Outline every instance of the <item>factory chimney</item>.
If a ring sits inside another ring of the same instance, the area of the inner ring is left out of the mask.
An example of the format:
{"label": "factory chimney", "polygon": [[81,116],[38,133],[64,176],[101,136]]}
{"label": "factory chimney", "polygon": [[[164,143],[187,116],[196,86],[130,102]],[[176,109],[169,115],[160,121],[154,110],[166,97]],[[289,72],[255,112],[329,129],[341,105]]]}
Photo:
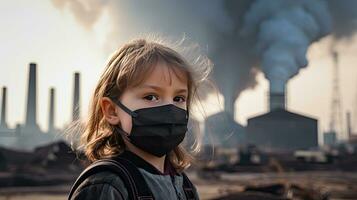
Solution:
{"label": "factory chimney", "polygon": [[234,105],[235,103],[235,99],[234,97],[230,95],[226,95],[225,97],[224,95],[224,108],[225,112],[229,114],[230,117],[234,119],[235,109],[234,111],[235,107]]}
{"label": "factory chimney", "polygon": [[1,119],[0,128],[2,128],[7,129],[8,127],[6,121],[6,98],[7,100],[6,94],[7,96],[6,91],[6,87],[3,87],[2,90],[2,98],[1,113]]}
{"label": "factory chimney", "polygon": [[272,79],[270,82],[269,100],[268,105],[270,106],[270,110],[279,109],[277,108],[286,109],[286,95],[285,82],[282,86],[285,87],[278,91],[274,91],[273,88],[274,83],[272,83],[273,81]]}
{"label": "factory chimney", "polygon": [[78,72],[76,72],[74,78],[74,90],[72,114],[72,121],[75,121],[79,119],[80,113],[80,104],[79,106],[80,100],[80,73]]}
{"label": "factory chimney", "polygon": [[350,140],[351,138],[352,133],[351,118],[351,113],[349,112],[348,111],[346,115],[347,125],[347,138],[348,136],[347,140]]}
{"label": "factory chimney", "polygon": [[50,90],[50,96],[49,113],[48,130],[48,132],[53,132],[54,130],[54,120],[55,112],[54,108],[55,102],[55,90],[56,89],[52,88]]}
{"label": "factory chimney", "polygon": [[37,72],[36,67],[37,67],[35,63],[30,63],[30,69],[29,74],[27,102],[26,120],[25,125],[29,127],[37,127],[37,112],[36,114],[37,106],[37,100],[36,102],[37,94],[37,80],[36,76]]}

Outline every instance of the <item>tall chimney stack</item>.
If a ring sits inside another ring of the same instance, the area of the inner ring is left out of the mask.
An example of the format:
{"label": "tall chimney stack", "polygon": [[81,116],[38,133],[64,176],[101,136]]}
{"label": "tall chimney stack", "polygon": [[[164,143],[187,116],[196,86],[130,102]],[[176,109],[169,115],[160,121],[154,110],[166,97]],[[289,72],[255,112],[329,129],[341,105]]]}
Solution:
{"label": "tall chimney stack", "polygon": [[48,130],[48,132],[53,132],[54,130],[54,122],[55,112],[54,108],[55,102],[55,90],[56,89],[52,88],[50,90],[50,98],[49,113]]}
{"label": "tall chimney stack", "polygon": [[80,73],[78,72],[76,72],[74,78],[74,96],[73,100],[72,117],[72,121],[75,121],[79,119],[80,113],[80,80]]}
{"label": "tall chimney stack", "polygon": [[36,101],[37,95],[37,78],[36,76],[37,72],[37,67],[35,63],[30,63],[30,67],[29,76],[27,102],[26,122],[26,126],[35,127],[37,127],[37,111],[36,113],[37,107],[37,99]]}
{"label": "tall chimney stack", "polygon": [[279,109],[277,108],[286,109],[286,93],[285,82],[284,84],[284,88],[280,91],[282,92],[277,92],[272,89],[273,85],[271,81],[270,83],[269,100],[269,106],[270,110]]}
{"label": "tall chimney stack", "polygon": [[0,128],[8,129],[6,128],[8,128],[6,120],[6,101],[7,97],[5,96],[7,96],[6,91],[6,87],[3,87],[2,90],[2,98],[1,113],[1,119]]}
{"label": "tall chimney stack", "polygon": [[347,125],[347,140],[350,140],[352,133],[351,117],[351,113],[349,112],[348,111],[346,115]]}
{"label": "tall chimney stack", "polygon": [[235,109],[235,105],[234,107],[235,101],[235,100],[233,96],[231,95],[225,95],[224,98],[224,108],[225,112],[227,112],[231,118],[232,117],[234,120]]}

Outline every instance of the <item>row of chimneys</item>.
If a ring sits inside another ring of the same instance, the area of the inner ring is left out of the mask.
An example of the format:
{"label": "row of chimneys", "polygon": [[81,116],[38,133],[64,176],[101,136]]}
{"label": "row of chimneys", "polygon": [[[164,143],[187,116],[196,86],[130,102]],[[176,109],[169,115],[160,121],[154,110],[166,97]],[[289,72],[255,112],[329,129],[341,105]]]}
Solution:
{"label": "row of chimneys", "polygon": [[[25,127],[32,127],[38,128],[37,121],[37,67],[35,63],[30,63],[30,69],[29,74],[27,102]],[[78,119],[80,115],[80,74],[76,71],[74,78],[74,94],[72,112],[72,119],[73,121]],[[50,98],[48,126],[48,131],[50,132],[54,130],[55,112],[54,108],[55,100],[55,89],[50,87]],[[7,92],[7,88],[3,86],[2,91],[1,117],[0,128],[8,128],[6,120],[6,113],[7,105],[6,107]]]}

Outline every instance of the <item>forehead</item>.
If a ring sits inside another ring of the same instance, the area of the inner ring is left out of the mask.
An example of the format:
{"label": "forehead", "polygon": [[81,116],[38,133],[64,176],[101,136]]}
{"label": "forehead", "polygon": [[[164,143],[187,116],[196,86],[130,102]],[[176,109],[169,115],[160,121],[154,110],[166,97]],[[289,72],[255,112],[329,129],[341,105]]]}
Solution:
{"label": "forehead", "polygon": [[188,81],[187,72],[177,67],[173,66],[164,62],[158,62],[152,66],[152,69],[146,74],[145,74],[143,78],[144,78],[138,86],[147,84],[160,86],[161,87],[185,88],[187,89],[188,85]]}

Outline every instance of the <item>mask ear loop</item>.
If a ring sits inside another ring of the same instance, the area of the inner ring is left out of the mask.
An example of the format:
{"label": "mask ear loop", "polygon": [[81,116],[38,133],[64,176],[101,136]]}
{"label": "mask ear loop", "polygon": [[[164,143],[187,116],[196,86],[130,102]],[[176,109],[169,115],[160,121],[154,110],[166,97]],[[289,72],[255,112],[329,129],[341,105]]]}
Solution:
{"label": "mask ear loop", "polygon": [[130,142],[131,141],[129,137],[128,138],[129,134],[122,129],[119,125],[114,125],[114,127],[115,131],[119,133],[123,138],[124,139]]}
{"label": "mask ear loop", "polygon": [[118,100],[115,99],[110,97],[111,100],[122,109],[127,113],[133,117],[137,117],[138,115],[136,112],[132,111],[129,109]]}
{"label": "mask ear loop", "polygon": [[[133,117],[136,117],[138,114],[132,111],[125,106],[118,100],[114,99],[113,97],[109,97],[112,101],[127,113]],[[114,125],[114,129],[126,140],[130,142],[131,141],[129,137],[128,138],[129,134],[122,129],[119,125]]]}

